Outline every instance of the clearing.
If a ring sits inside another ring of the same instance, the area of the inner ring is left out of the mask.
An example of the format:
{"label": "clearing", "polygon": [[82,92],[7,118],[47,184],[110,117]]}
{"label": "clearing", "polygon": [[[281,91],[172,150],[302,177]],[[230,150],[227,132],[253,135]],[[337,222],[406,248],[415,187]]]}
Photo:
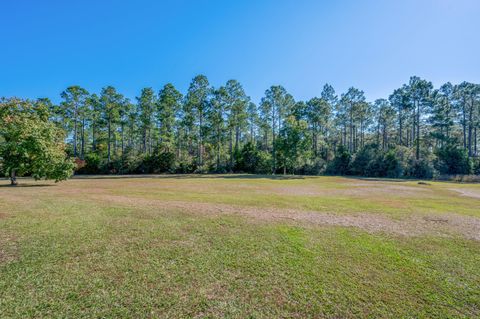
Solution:
{"label": "clearing", "polygon": [[0,181],[0,318],[78,317],[241,318],[378,318],[471,318],[480,316],[480,185],[432,182],[421,186],[417,181],[329,177],[230,175],[169,175],[165,176],[102,176],[80,177],[58,184],[21,179],[19,188],[8,187],[8,180]]}

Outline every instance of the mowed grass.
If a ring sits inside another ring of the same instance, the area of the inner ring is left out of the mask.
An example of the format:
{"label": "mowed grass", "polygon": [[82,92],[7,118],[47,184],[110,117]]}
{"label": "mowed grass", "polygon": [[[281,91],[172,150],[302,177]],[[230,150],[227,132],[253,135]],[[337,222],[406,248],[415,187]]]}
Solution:
{"label": "mowed grass", "polygon": [[[248,215],[221,212],[228,205],[262,211],[293,210],[299,214],[303,211],[343,215],[368,214],[399,220],[413,216],[467,216],[474,219],[480,218],[480,185],[441,183],[420,186],[417,181],[394,181],[328,177],[290,178],[242,175],[220,176],[151,176],[132,178],[79,178],[58,184],[20,180],[26,186],[43,185],[39,187],[2,187],[7,181],[0,184],[0,318],[49,318],[53,317],[116,318],[425,318],[474,318],[480,316],[480,242],[457,234],[430,234],[400,235],[387,231],[370,232],[361,228],[304,223],[285,219],[258,219]],[[177,207],[170,203],[185,203]]]}

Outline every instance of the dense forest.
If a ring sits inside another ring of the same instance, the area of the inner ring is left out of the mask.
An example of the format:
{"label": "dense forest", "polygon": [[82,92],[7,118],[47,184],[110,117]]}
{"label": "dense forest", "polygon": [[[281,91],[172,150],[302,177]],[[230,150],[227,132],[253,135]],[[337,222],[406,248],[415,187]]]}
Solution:
{"label": "dense forest", "polygon": [[133,102],[109,85],[96,93],[91,93],[79,86],[71,86],[61,93],[61,103],[56,105],[46,98],[30,101],[14,98],[3,98],[0,102],[3,106],[30,103],[32,108],[48,114],[45,120],[64,130],[68,155],[76,160],[76,174],[196,173],[217,173],[238,172],[272,174],[326,174],[389,177],[413,177],[430,178],[447,174],[480,174],[480,166],[478,145],[480,132],[480,85],[466,82],[455,85],[448,83],[436,88],[428,81],[415,76],[385,99],[368,102],[362,90],[352,87],[340,95],[327,83],[319,95],[307,101],[297,101],[281,86],[271,86],[257,105],[250,99],[238,81],[230,80],[223,86],[213,88],[205,76],[199,75],[192,80],[184,95],[171,84],[167,84],[157,92],[151,88],[143,88]]}

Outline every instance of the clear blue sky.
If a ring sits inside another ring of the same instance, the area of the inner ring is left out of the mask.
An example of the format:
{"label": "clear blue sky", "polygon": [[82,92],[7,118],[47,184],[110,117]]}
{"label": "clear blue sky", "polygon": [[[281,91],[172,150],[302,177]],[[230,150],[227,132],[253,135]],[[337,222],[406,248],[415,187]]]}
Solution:
{"label": "clear blue sky", "polygon": [[112,85],[131,99],[145,86],[157,88],[170,81],[184,92],[193,76],[204,73],[215,87],[232,78],[239,80],[256,103],[270,85],[281,84],[298,99],[306,99],[318,95],[325,81],[332,84],[339,93],[354,85],[365,91],[368,99],[387,97],[391,91],[407,81],[411,74],[429,79],[437,86],[445,81],[459,82],[465,80],[480,83],[480,0],[369,0],[359,1],[283,0],[203,1],[199,0],[153,1],[139,0],[125,1],[101,0],[63,1],[43,0],[1,0],[0,8],[0,96],[49,97],[56,101],[60,92],[67,86],[77,84],[93,92],[106,85]]}

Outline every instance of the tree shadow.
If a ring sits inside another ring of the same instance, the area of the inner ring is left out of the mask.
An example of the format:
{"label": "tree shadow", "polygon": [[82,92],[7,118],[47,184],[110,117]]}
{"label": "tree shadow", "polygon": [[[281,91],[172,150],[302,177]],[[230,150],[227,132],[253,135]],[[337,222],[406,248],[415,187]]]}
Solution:
{"label": "tree shadow", "polygon": [[385,178],[371,177],[353,176],[338,176],[348,179],[360,180],[364,181],[381,182],[403,182],[416,181],[420,181],[420,179],[402,178]]}
{"label": "tree shadow", "polygon": [[3,188],[13,188],[11,189],[18,188],[25,188],[42,187],[52,187],[57,185],[49,184],[24,184],[20,183],[14,186],[9,184],[1,184],[0,187]]}
{"label": "tree shadow", "polygon": [[161,174],[157,175],[153,174],[147,174],[145,175],[76,175],[72,178],[77,179],[143,179],[141,178],[150,179],[259,179],[282,180],[292,180],[305,179],[307,176],[291,175],[266,175],[244,174],[176,174]]}

